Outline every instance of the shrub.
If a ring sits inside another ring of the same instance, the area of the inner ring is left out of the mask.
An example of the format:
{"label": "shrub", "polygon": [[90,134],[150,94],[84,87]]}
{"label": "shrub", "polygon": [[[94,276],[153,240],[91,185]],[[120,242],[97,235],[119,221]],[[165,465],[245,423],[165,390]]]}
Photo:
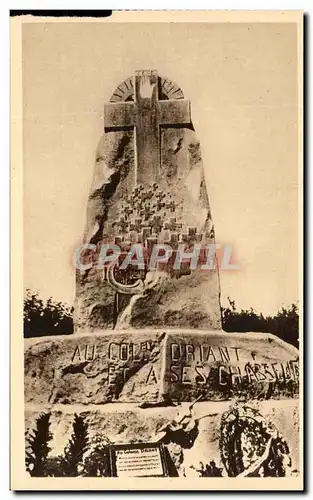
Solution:
{"label": "shrub", "polygon": [[298,306],[293,304],[287,308],[283,307],[273,316],[265,316],[256,312],[252,308],[244,310],[238,310],[236,304],[228,297],[229,306],[225,308],[222,308],[222,321],[223,329],[228,332],[246,332],[253,331],[258,332],[273,333],[282,339],[298,348],[299,346],[299,321]]}
{"label": "shrub", "polygon": [[36,427],[35,431],[31,431],[26,434],[26,469],[31,476],[48,477],[106,477],[110,475],[109,447],[110,442],[106,437],[101,434],[96,434],[90,440],[88,434],[88,425],[84,420],[84,418],[75,414],[74,419],[72,433],[62,455],[54,456],[47,456],[52,449],[48,446],[47,442],[53,438],[49,430],[50,424],[50,414],[41,415],[36,421]]}
{"label": "shrub", "polygon": [[[222,325],[224,330],[228,332],[247,332],[251,331],[271,333],[288,342],[297,347],[299,346],[299,321],[298,306],[292,303],[289,307],[283,307],[273,316],[265,316],[261,313],[257,313],[253,308],[239,310],[235,302],[228,297],[228,307],[222,307]],[[73,333],[73,308],[61,302],[56,302],[50,297],[46,302],[39,298],[38,293],[33,293],[27,288],[24,303],[24,338],[52,335],[69,334]]]}
{"label": "shrub", "polygon": [[44,301],[39,298],[38,293],[33,293],[27,288],[24,303],[24,338],[43,336],[46,335],[73,334],[73,316],[72,318],[73,309],[66,305],[60,302],[57,302],[50,298]]}

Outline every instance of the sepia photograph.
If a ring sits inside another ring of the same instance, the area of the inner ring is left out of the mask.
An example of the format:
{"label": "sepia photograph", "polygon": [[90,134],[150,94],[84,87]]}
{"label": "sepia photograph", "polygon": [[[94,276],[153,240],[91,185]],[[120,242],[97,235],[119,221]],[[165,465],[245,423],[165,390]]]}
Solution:
{"label": "sepia photograph", "polygon": [[302,192],[302,119],[303,12],[253,11],[129,11],[96,18],[21,16],[11,19],[11,374],[11,489],[16,490],[303,490]]}

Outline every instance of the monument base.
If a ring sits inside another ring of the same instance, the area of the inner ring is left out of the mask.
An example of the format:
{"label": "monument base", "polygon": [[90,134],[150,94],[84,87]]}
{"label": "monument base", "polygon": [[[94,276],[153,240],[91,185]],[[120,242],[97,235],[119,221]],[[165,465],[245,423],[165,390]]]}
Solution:
{"label": "monument base", "polygon": [[[55,463],[63,460],[70,441],[84,435],[88,443],[89,453],[96,453],[97,457],[93,459],[87,475],[105,475],[106,465],[97,473],[94,468],[109,445],[120,444],[162,442],[168,454],[169,475],[199,475],[201,468],[209,466],[204,475],[220,475],[223,463],[230,464],[224,475],[236,476],[240,471],[257,462],[272,438],[275,442],[278,456],[282,448],[296,474],[299,469],[299,414],[298,404],[299,374],[297,349],[270,334],[258,333],[228,333],[221,331],[181,330],[151,330],[144,331],[115,331],[25,340],[25,400],[27,441],[34,431],[48,435],[48,426],[43,433],[41,416],[45,414],[51,435],[49,460],[54,463],[51,475],[55,475]],[[232,447],[239,452],[239,460],[232,460]]]}
{"label": "monument base", "polygon": [[224,400],[236,397],[242,400],[293,397],[297,396],[299,375],[298,350],[271,334],[259,333],[228,333],[222,331],[153,329],[147,330],[110,331],[97,333],[25,339],[25,401],[34,404],[102,404],[111,402],[146,403],[193,401],[200,396],[202,400]]}

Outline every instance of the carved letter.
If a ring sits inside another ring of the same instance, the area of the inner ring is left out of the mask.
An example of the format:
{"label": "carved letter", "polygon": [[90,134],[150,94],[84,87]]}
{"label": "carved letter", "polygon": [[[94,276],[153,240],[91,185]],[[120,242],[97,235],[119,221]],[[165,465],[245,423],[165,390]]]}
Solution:
{"label": "carved letter", "polygon": [[277,363],[273,363],[271,364],[277,380],[279,380],[279,375],[276,369],[276,366],[279,364]]}
{"label": "carved letter", "polygon": [[236,358],[238,362],[239,360],[239,356],[238,351],[241,349],[237,347],[231,347],[231,349],[234,349],[236,354]]}
{"label": "carved letter", "polygon": [[115,383],[115,365],[109,364],[108,371],[108,381],[110,385]]}
{"label": "carved letter", "polygon": [[216,361],[216,357],[214,352],[212,346],[209,346],[209,350],[207,356],[206,361],[209,361],[210,356],[212,356],[214,361]]}
{"label": "carved letter", "polygon": [[126,361],[128,358],[128,344],[126,343],[122,343],[120,346],[119,354],[120,360]]}
{"label": "carved letter", "polygon": [[128,349],[129,355],[129,359],[132,360],[134,359],[134,347],[133,343],[130,343],[129,346],[129,351]]}
{"label": "carved letter", "polygon": [[218,368],[218,381],[219,385],[223,386],[227,385],[227,382],[222,383],[222,371],[223,369],[225,374],[226,370],[226,369],[224,365],[220,365]]}
{"label": "carved letter", "polygon": [[[197,366],[196,365],[195,370],[198,376],[196,376],[196,383],[199,384],[204,384],[206,382],[206,378],[204,374],[200,371],[198,370],[203,369],[203,366]],[[200,381],[199,379],[200,376]]]}
{"label": "carved letter", "polygon": [[171,346],[171,360],[174,361],[178,361],[180,358],[180,348],[178,344],[176,343],[172,343]]}
{"label": "carved letter", "polygon": [[194,361],[195,359],[194,350],[194,346],[191,344],[186,344],[186,360],[189,361],[189,356],[191,356],[191,361]]}
{"label": "carved letter", "polygon": [[267,363],[263,363],[264,370],[266,375],[269,375],[270,377],[268,381],[273,382],[276,380],[275,374],[274,376],[273,373],[268,369],[268,365]]}
{"label": "carved letter", "polygon": [[72,361],[73,363],[77,354],[79,357],[78,361],[82,361],[81,357],[80,348],[79,346],[76,346],[72,359]]}
{"label": "carved letter", "polygon": [[[112,353],[113,347],[114,346],[118,346],[120,345],[114,342],[110,343],[109,346],[108,351],[109,355],[109,359],[114,359],[114,353]],[[116,354],[115,359],[118,359],[118,355],[117,356]]]}
{"label": "carved letter", "polygon": [[[85,348],[85,360],[88,361],[93,361],[95,359],[96,353],[96,345],[89,345],[87,344]],[[89,353],[89,346],[91,349],[91,353]],[[90,354],[91,354],[91,356],[87,356]]]}
{"label": "carved letter", "polygon": [[222,361],[230,362],[230,358],[228,350],[228,349],[226,346],[225,348],[219,347],[219,349],[221,360]]}
{"label": "carved letter", "polygon": [[[241,376],[241,372],[240,367],[232,367],[230,365],[229,370],[230,376],[231,378],[231,382],[233,386],[237,380],[238,384],[241,384],[242,380]],[[233,371],[233,368],[236,370],[237,371]]]}
{"label": "carved letter", "polygon": [[286,382],[286,377],[285,368],[283,364],[284,363],[280,363],[281,368],[282,372],[282,376],[285,382]]}
{"label": "carved letter", "polygon": [[292,370],[294,376],[294,380],[297,381],[299,378],[299,370],[298,361],[296,360],[291,360],[289,363]]}
{"label": "carved letter", "polygon": [[171,378],[171,382],[179,382],[179,377],[175,371],[174,372],[174,368],[178,368],[179,370],[179,366],[173,365],[170,366]]}
{"label": "carved letter", "polygon": [[[154,367],[152,365],[151,368],[147,378],[146,383],[147,384],[151,381],[154,383],[157,383],[157,378],[154,371]],[[151,380],[150,380],[150,376],[153,379]]]}
{"label": "carved letter", "polygon": [[252,377],[254,377],[255,381],[258,382],[258,378],[257,378],[256,374],[252,368],[249,364],[249,363],[245,365],[245,371],[246,371],[249,383],[253,382],[251,381]]}
{"label": "carved letter", "polygon": [[266,376],[263,372],[262,370],[261,372],[261,366],[260,364],[256,364],[255,367],[255,371],[258,381],[261,381],[259,382],[266,380]]}
{"label": "carved letter", "polygon": [[284,366],[284,372],[286,381],[287,380],[295,377],[291,370],[291,363],[290,363],[287,361]]}
{"label": "carved letter", "polygon": [[190,366],[187,366],[187,365],[182,368],[182,383],[185,384],[191,384],[191,380],[187,378],[184,377],[188,374],[185,372],[185,368],[186,369],[190,368]]}
{"label": "carved letter", "polygon": [[201,344],[199,347],[200,355],[200,360],[202,364],[204,360],[203,346]]}

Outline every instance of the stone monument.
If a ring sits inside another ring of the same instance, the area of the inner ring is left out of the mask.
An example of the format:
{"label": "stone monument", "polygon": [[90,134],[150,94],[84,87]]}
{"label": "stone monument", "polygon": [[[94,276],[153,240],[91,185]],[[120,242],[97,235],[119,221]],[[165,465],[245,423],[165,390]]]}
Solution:
{"label": "stone monument", "polygon": [[[75,334],[25,340],[25,377],[26,429],[32,429],[39,415],[46,411],[51,415],[55,435],[51,453],[56,456],[62,452],[59,443],[69,438],[75,413],[79,413],[88,424],[90,440],[99,435],[115,444],[151,442],[166,422],[175,421],[177,406],[187,408],[193,401],[198,400],[192,411],[196,430],[193,438],[181,443],[179,453],[168,429],[165,446],[174,465],[174,475],[187,475],[195,470],[197,460],[224,466],[229,475],[237,476],[244,471],[231,464],[225,443],[233,431],[227,432],[235,410],[238,423],[252,417],[268,440],[271,427],[288,436],[294,470],[299,470],[298,397],[299,379],[298,350],[269,333],[225,333],[221,327],[220,291],[218,271],[207,250],[214,243],[215,237],[204,174],[200,145],[193,128],[190,103],[176,84],[152,71],[138,71],[116,88],[104,110],[104,132],[97,149],[94,177],[89,197],[83,246],[76,255],[82,265],[76,271]],[[260,437],[258,450],[248,464],[254,467],[267,448]],[[236,405],[248,402],[253,406],[245,417]],[[108,258],[110,247],[120,249],[115,260]],[[144,259],[135,267],[131,262],[140,254]],[[262,418],[271,418],[271,425],[259,424]],[[203,265],[191,265],[194,256]],[[157,244],[165,252],[153,253]],[[246,424],[238,424],[243,437]],[[193,449],[196,454],[188,462],[187,457]],[[120,265],[126,258],[128,266]]]}
{"label": "stone monument", "polygon": [[[85,243],[113,242],[126,251],[129,244],[141,243],[147,248],[157,242],[169,243],[174,253],[180,243],[192,251],[194,244],[214,241],[214,232],[203,169],[200,146],[192,126],[189,101],[184,99],[181,89],[173,83],[158,76],[156,71],[137,71],[133,80],[129,78],[114,91],[110,102],[104,109],[104,133],[97,151],[94,179],[89,198],[85,239]],[[103,277],[101,271],[95,267],[83,273],[77,271],[76,331],[82,330],[153,327],[180,328],[221,329],[220,296],[218,274],[216,270],[200,273],[198,269],[192,272],[187,267],[174,271],[170,261],[170,269],[157,279],[142,269],[141,284],[133,276],[135,285],[126,287]]]}

